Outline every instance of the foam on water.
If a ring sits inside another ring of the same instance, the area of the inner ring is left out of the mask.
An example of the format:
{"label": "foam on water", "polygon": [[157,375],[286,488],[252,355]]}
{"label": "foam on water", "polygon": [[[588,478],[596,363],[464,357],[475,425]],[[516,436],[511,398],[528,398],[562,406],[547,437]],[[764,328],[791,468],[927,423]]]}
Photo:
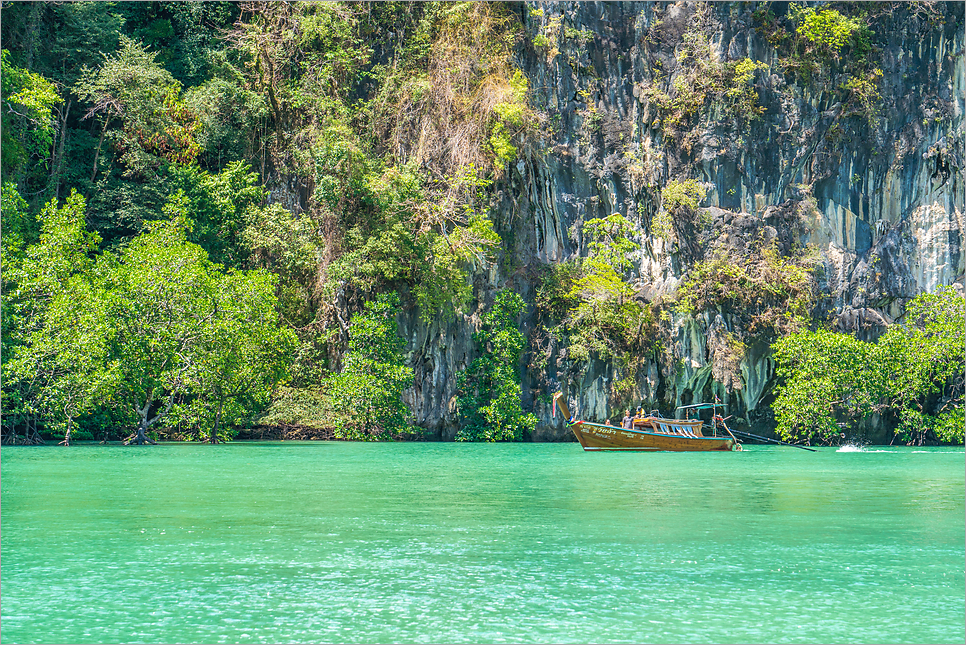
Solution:
{"label": "foam on water", "polygon": [[896,453],[906,448],[899,446],[871,446],[867,444],[851,442],[841,445],[835,452],[852,453],[850,452],[873,453]]}

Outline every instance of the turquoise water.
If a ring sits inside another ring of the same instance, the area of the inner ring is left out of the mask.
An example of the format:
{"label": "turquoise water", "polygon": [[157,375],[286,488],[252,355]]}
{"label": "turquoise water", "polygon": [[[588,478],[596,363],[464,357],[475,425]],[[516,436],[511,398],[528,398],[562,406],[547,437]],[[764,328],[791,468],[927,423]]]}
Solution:
{"label": "turquoise water", "polygon": [[809,453],[791,448],[750,446],[742,453],[583,453],[576,444],[476,444],[239,443],[217,446],[178,444],[143,447],[4,448],[2,452],[2,548],[0,637],[4,643],[31,642],[214,642],[962,642],[966,641],[964,449],[887,448]]}

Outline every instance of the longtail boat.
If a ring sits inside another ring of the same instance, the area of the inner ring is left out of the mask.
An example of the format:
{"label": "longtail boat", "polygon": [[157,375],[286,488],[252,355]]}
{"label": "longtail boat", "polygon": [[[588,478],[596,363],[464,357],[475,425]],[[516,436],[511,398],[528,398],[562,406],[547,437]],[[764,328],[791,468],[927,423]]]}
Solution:
{"label": "longtail boat", "polygon": [[[558,406],[570,428],[585,451],[615,450],[634,451],[720,451],[741,450],[741,445],[728,429],[723,420],[715,411],[712,421],[713,434],[717,435],[719,423],[729,436],[705,436],[702,431],[704,422],[699,419],[668,419],[655,416],[634,417],[631,429],[572,419],[562,393],[557,393],[554,398],[555,410]],[[699,404],[682,408],[698,409],[704,407],[712,407],[712,404]]]}

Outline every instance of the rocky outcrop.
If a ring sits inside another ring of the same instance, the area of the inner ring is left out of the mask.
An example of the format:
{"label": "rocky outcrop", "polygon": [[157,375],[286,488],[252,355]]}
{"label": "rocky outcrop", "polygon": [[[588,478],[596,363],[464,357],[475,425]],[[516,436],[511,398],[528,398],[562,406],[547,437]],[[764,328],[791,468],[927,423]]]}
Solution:
{"label": "rocky outcrop", "polygon": [[[455,374],[473,359],[472,333],[496,289],[508,284],[533,303],[540,267],[588,253],[579,223],[618,212],[636,223],[641,244],[632,277],[640,299],[649,303],[671,296],[693,265],[722,247],[737,252],[751,239],[773,238],[784,255],[801,248],[815,249],[818,298],[813,315],[867,339],[876,337],[917,293],[964,281],[964,135],[964,12],[962,3],[903,4],[879,13],[872,24],[881,98],[874,112],[862,112],[842,86],[846,78],[831,65],[824,78],[807,82],[783,69],[778,50],[769,42],[751,3],[529,3],[514,5],[527,31],[517,61],[529,80],[533,105],[547,115],[538,151],[512,163],[496,189],[492,210],[507,253],[497,269],[476,276],[477,311],[448,324],[424,324],[414,317],[401,321],[418,383],[409,395],[418,423],[443,440],[456,434],[453,404]],[[619,415],[618,406],[632,402],[669,413],[675,406],[718,395],[743,426],[766,433],[774,426],[768,404],[775,377],[767,336],[749,337],[739,358],[728,352],[726,333],[740,332],[741,316],[732,311],[711,309],[659,320],[666,352],[642,359],[633,391],[618,393],[614,386],[624,375],[616,365],[605,360],[571,361],[564,347],[548,347],[547,360],[535,368],[532,354],[525,362],[523,403],[541,418],[534,440],[567,440],[563,422],[551,418],[550,394],[563,387],[577,415],[600,420]],[[722,63],[748,58],[760,62],[752,83],[764,112],[755,120],[740,118],[721,101],[708,100],[685,129],[668,127],[654,97],[694,71],[678,65],[676,57],[689,42],[707,42],[709,58]],[[707,186],[706,213],[712,229],[673,245],[651,232],[664,184],[678,178],[696,178]],[[533,310],[520,322],[528,334],[540,324]],[[881,424],[869,423],[868,433],[882,432]]]}

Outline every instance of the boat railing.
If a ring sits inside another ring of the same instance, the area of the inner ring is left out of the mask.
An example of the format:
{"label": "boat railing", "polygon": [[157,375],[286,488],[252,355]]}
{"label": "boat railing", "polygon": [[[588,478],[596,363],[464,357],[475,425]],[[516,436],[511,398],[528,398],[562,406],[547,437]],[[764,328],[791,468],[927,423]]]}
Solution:
{"label": "boat railing", "polygon": [[666,434],[674,434],[684,436],[700,437],[704,436],[701,430],[702,421],[688,421],[676,420],[656,419],[652,418],[650,421],[656,431]]}
{"label": "boat railing", "polygon": [[[667,420],[656,418],[636,418],[634,423],[633,430],[639,432],[646,432],[693,437],[704,437],[694,422],[683,422],[679,420]],[[585,421],[581,420],[580,425],[617,430],[628,430],[622,426],[618,426]]]}

